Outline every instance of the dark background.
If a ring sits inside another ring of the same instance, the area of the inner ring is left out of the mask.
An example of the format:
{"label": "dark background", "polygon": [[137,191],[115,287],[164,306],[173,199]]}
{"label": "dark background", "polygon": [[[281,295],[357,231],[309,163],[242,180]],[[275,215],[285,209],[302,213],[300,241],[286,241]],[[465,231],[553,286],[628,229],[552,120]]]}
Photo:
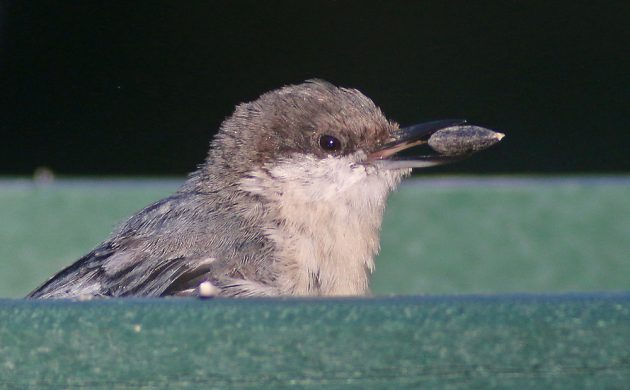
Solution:
{"label": "dark background", "polygon": [[470,160],[431,172],[504,173],[560,173],[629,172],[630,166],[630,2],[435,1],[415,2],[283,2],[63,1],[0,1],[0,128],[2,132],[0,174],[31,174],[36,167],[46,166],[60,174],[184,174],[203,160],[211,136],[239,102],[255,99],[261,92],[316,76],[340,85],[358,88],[380,105],[386,114],[403,125],[433,119],[461,117],[508,134],[501,145]]}

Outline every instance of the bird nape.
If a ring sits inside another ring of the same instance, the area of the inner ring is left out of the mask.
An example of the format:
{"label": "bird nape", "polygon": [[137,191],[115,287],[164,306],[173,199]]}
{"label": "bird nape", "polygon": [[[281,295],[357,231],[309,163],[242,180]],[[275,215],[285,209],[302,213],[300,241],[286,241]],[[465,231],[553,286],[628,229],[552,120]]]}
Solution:
{"label": "bird nape", "polygon": [[[206,295],[231,296],[361,295],[369,292],[369,277],[374,268],[374,258],[379,249],[379,230],[388,195],[413,168],[432,166],[462,159],[499,141],[504,135],[482,128],[468,125],[462,120],[442,120],[404,128],[386,118],[371,100],[355,89],[340,88],[321,80],[311,80],[301,84],[287,86],[264,94],[255,101],[238,105],[231,117],[225,120],[213,140],[206,160],[173,195],[153,203],[129,218],[101,244],[28,295],[32,298],[63,298],[149,296],[202,296]],[[422,145],[434,153],[401,156],[398,152]]]}

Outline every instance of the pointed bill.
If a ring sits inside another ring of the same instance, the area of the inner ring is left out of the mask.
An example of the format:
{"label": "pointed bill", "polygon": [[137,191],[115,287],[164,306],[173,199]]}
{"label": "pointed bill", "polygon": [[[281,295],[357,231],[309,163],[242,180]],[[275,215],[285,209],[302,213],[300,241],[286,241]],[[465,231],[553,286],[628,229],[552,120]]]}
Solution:
{"label": "pointed bill", "polygon": [[[504,134],[477,126],[467,125],[465,120],[444,120],[429,122],[400,129],[395,140],[384,145],[369,155],[367,161],[384,169],[423,168],[452,162],[464,159],[475,153],[488,148],[501,140]],[[434,155],[398,156],[399,152],[416,146],[425,144],[440,154]]]}

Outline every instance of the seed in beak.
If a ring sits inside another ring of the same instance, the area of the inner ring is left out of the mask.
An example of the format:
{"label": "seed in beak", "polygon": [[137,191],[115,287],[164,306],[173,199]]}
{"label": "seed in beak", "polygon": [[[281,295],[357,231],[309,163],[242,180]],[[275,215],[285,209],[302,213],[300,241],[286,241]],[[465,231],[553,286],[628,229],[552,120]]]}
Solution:
{"label": "seed in beak", "polygon": [[505,135],[485,128],[476,126],[464,125],[462,126],[455,126],[442,129],[432,134],[428,141],[428,145],[434,150],[442,155],[453,156],[471,154],[486,149],[500,141]]}

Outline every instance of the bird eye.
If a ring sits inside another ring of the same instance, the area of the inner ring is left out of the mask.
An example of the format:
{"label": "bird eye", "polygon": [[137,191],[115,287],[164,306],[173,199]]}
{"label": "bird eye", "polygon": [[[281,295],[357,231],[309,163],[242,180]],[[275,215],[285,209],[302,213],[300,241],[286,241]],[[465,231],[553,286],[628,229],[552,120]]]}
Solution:
{"label": "bird eye", "polygon": [[321,135],[319,139],[319,144],[322,149],[328,151],[335,151],[340,149],[341,147],[341,141],[335,137],[328,135]]}

